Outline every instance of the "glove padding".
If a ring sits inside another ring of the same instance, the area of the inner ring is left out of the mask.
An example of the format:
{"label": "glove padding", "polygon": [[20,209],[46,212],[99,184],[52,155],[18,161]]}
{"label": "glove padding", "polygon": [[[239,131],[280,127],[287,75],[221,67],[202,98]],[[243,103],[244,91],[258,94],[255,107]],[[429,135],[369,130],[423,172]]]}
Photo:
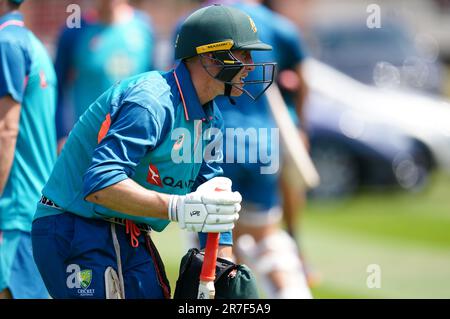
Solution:
{"label": "glove padding", "polygon": [[242,198],[239,192],[231,192],[231,180],[223,177],[216,177],[198,187],[197,191],[184,195],[171,195],[169,203],[168,214],[170,220],[178,222],[181,229],[196,232],[206,232],[217,233],[231,231],[234,227],[234,223],[239,217],[238,212],[240,211]]}

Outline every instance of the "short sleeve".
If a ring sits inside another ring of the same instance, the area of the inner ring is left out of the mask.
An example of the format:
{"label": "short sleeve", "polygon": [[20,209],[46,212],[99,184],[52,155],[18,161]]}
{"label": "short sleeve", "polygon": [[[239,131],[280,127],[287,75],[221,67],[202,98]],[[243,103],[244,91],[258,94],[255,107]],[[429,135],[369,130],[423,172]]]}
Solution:
{"label": "short sleeve", "polygon": [[[224,246],[233,246],[233,242],[232,233],[231,231],[227,232],[220,233],[219,241],[219,245]],[[207,237],[208,234],[206,233],[198,233],[200,249],[204,249],[206,247]]]}
{"label": "short sleeve", "polygon": [[22,103],[26,80],[27,60],[25,57],[24,51],[16,44],[8,42],[0,42],[0,98],[9,95],[17,102]]}
{"label": "short sleeve", "polygon": [[305,59],[307,55],[305,46],[304,41],[300,33],[295,26],[289,21],[282,19],[277,25],[277,37],[275,38],[277,43],[275,45],[277,52],[277,61],[279,65],[279,70],[291,69],[300,63]]}

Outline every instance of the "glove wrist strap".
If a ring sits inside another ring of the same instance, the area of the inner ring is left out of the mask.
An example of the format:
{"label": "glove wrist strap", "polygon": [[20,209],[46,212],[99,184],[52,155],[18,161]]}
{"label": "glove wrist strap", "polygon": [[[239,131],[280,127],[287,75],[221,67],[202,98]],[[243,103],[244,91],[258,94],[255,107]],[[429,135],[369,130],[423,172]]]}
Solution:
{"label": "glove wrist strap", "polygon": [[178,220],[177,208],[177,204],[179,196],[177,195],[171,195],[169,199],[168,212],[168,219],[172,221],[177,222]]}

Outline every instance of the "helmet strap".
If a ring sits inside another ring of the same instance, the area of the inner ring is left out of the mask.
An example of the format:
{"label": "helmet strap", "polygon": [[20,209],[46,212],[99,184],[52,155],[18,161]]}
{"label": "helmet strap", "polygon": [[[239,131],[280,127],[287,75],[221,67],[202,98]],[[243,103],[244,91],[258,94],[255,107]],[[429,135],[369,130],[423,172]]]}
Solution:
{"label": "helmet strap", "polygon": [[220,51],[213,53],[214,58],[222,62],[223,63],[227,63],[224,61],[235,62],[230,65],[225,64],[219,73],[215,77],[215,78],[224,82],[224,95],[228,97],[232,105],[236,105],[235,100],[231,96],[231,94],[233,87],[231,83],[232,79],[243,69],[242,62],[235,58],[230,51]]}
{"label": "helmet strap", "polygon": [[230,102],[232,105],[236,105],[236,104],[235,100],[231,97],[231,92],[233,87],[230,83],[226,83],[224,84],[225,88],[224,91],[224,95],[228,97]]}

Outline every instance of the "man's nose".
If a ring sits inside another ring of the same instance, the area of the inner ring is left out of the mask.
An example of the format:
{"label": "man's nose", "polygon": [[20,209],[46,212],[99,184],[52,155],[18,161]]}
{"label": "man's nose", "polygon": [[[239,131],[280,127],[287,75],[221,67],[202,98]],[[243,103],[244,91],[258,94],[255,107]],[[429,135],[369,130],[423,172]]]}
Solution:
{"label": "man's nose", "polygon": [[248,72],[252,72],[255,68],[252,58],[250,58],[246,63],[251,65],[247,65],[246,69]]}

